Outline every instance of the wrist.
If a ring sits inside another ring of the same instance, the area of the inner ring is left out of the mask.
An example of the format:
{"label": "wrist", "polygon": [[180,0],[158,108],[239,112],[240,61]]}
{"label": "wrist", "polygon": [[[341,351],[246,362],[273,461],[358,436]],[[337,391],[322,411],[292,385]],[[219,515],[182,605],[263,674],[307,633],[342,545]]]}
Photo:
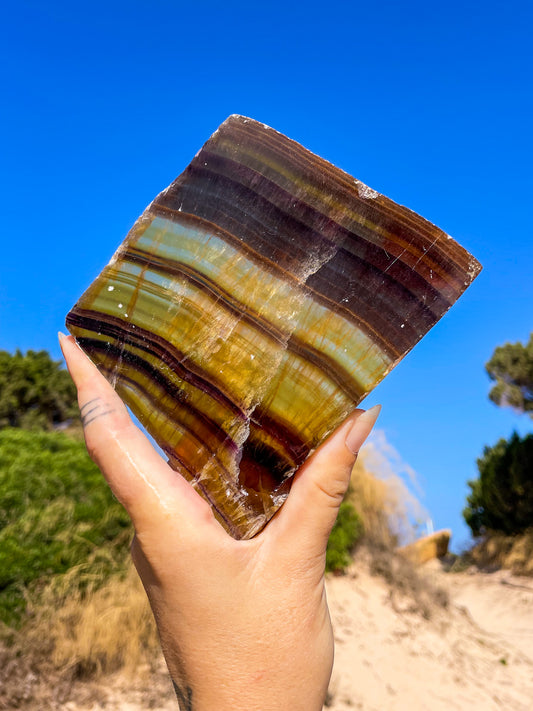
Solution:
{"label": "wrist", "polygon": [[242,658],[237,651],[231,662],[226,650],[225,659],[217,658],[210,663],[205,657],[202,661],[190,659],[188,663],[167,661],[181,711],[287,711],[322,711],[330,678],[333,661],[333,642],[328,640],[325,646],[315,647],[311,644],[303,652],[295,651],[292,655],[280,653],[273,658],[270,654],[268,664],[265,659],[254,661],[248,657]]}

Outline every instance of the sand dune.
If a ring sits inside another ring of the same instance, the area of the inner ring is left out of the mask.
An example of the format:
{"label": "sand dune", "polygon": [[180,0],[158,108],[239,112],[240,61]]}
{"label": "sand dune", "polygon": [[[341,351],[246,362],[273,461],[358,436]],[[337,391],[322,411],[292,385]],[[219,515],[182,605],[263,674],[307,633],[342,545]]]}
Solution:
{"label": "sand dune", "polygon": [[513,577],[507,572],[488,574],[476,572],[444,573],[439,563],[435,561],[424,568],[425,577],[448,592],[448,606],[431,608],[429,620],[418,612],[411,611],[410,599],[395,600],[388,585],[380,578],[372,577],[365,566],[354,564],[348,576],[328,579],[328,597],[336,635],[336,656],[328,708],[338,711],[361,709],[368,711],[408,711],[464,709],[530,711],[533,707],[533,579]]}

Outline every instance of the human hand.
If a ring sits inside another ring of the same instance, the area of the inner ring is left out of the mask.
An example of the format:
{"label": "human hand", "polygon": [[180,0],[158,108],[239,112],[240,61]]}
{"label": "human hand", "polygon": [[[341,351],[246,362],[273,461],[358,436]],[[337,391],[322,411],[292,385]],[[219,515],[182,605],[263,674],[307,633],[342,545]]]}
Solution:
{"label": "human hand", "polygon": [[379,407],[355,411],[297,471],[287,501],[261,533],[249,540],[235,541],[216,520],[209,506],[184,478],[166,464],[131,420],[119,396],[70,337],[60,336],[63,353],[77,390],[87,449],[131,518],[135,529],[131,555],[149,598],[160,635],[161,644],[182,711],[321,711],[333,664],[333,636],[324,587],[325,552],[328,538],[347,487],[357,454],[379,414]]}

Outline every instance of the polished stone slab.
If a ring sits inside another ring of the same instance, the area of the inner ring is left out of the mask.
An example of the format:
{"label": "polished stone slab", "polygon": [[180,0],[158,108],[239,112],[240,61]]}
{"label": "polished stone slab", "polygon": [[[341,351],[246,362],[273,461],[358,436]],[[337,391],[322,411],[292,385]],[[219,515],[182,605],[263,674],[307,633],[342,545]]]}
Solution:
{"label": "polished stone slab", "polygon": [[105,269],[68,314],[67,327],[168,456],[170,463],[210,502],[220,523],[236,538],[252,536],[262,528],[285,499],[293,472],[447,311],[480,271],[480,264],[453,239],[420,216],[386,198],[271,128],[243,116],[231,116],[219,127],[180,176],[144,211]]}

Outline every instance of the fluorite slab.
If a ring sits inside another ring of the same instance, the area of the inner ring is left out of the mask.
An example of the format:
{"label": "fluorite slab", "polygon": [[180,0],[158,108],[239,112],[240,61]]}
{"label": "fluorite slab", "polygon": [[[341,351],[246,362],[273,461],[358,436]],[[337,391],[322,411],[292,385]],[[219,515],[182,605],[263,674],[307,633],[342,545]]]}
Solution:
{"label": "fluorite slab", "polygon": [[410,210],[401,207],[264,124],[233,115],[220,126],[181,175],[144,211],[106,268],[67,315],[67,327],[168,456],[170,462],[210,503],[219,521],[236,538],[248,538],[260,531],[286,498],[292,473],[445,313],[480,271],[479,263],[449,236]]}

